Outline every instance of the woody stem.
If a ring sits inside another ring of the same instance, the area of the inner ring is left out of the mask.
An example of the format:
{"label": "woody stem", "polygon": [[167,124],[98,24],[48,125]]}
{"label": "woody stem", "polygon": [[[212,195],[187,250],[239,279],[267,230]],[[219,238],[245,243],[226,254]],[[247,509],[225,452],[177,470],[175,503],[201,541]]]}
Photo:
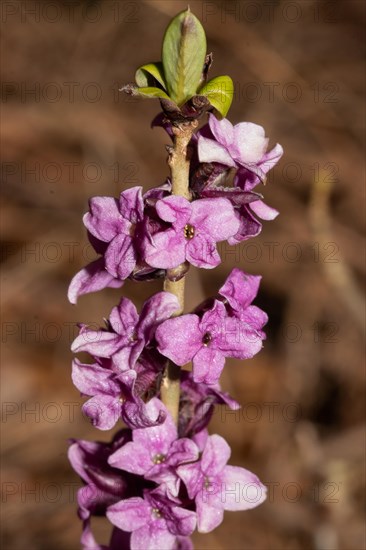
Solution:
{"label": "woody stem", "polygon": [[[187,148],[192,136],[194,130],[197,126],[197,120],[177,127],[173,127],[174,139],[174,145],[170,152],[168,161],[171,172],[172,194],[181,196],[189,200],[191,199],[189,188],[189,169],[190,163],[187,154]],[[180,389],[180,367],[169,361],[165,369],[161,386],[161,398],[167,409],[173,418],[178,425]],[[184,310],[185,276],[179,275],[185,270],[178,266],[178,268],[168,270],[166,276],[164,283],[164,290],[175,295],[179,301],[180,307],[175,316],[181,315]]]}

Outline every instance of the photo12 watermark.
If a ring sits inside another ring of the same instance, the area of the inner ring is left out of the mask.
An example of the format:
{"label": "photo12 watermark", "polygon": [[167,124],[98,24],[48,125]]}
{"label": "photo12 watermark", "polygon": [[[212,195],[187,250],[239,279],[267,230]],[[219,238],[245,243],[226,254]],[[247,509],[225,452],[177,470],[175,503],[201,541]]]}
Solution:
{"label": "photo12 watermark", "polygon": [[103,20],[107,20],[116,24],[135,24],[139,22],[141,18],[141,2],[127,0],[122,2],[118,0],[103,0],[103,2],[85,2],[82,0],[67,0],[63,2],[58,2],[54,0],[4,0],[1,4],[0,12],[2,23],[9,23],[16,22],[24,24],[33,24],[37,23],[56,24],[61,22],[73,24],[81,21],[86,24],[95,25],[100,24]]}
{"label": "photo12 watermark", "polygon": [[201,19],[203,23],[209,22],[213,20],[218,20],[222,25],[229,24],[233,24],[231,22],[252,24],[261,23],[281,23],[295,24],[309,20],[313,23],[326,23],[330,24],[339,22],[341,17],[339,4],[336,0],[316,2],[286,0],[279,2],[275,0],[225,0],[217,2],[212,0],[203,0],[201,7]]}

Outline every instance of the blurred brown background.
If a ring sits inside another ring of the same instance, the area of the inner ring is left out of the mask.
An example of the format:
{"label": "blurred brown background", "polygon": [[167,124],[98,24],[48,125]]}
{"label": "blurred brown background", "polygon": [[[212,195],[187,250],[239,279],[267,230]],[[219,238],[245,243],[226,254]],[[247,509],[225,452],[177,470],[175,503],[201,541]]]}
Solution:
{"label": "blurred brown background", "polygon": [[[226,513],[224,522],[214,533],[193,537],[197,549],[262,550],[360,550],[365,548],[363,511],[364,453],[364,375],[362,350],[364,250],[363,223],[363,71],[365,2],[361,0],[315,1],[190,1],[191,10],[203,21],[214,60],[212,75],[229,74],[236,83],[236,97],[228,117],[235,123],[245,120],[263,124],[272,144],[281,143],[286,151],[264,191],[266,201],[282,213],[276,221],[265,223],[261,236],[241,245],[236,253],[222,246],[223,264],[215,271],[190,272],[188,287],[188,309],[216,290],[234,265],[264,277],[257,304],[270,314],[265,349],[251,361],[229,363],[222,377],[222,386],[244,405],[239,416],[217,411],[210,429],[225,436],[234,450],[231,462],[252,469],[271,488],[266,504],[248,513]],[[116,289],[81,298],[77,307],[67,304],[66,293],[71,276],[93,257],[81,220],[90,195],[117,195],[121,189],[141,183],[146,189],[162,183],[167,173],[164,144],[169,141],[161,129],[150,130],[150,122],[160,107],[156,101],[134,101],[118,92],[121,85],[132,80],[137,65],[160,59],[161,37],[170,18],[187,5],[180,1],[2,1],[3,44],[2,83],[2,322],[2,455],[3,550],[77,550],[81,525],[75,515],[78,481],[66,459],[68,437],[109,439],[110,434],[94,430],[80,413],[81,398],[71,384],[69,347],[76,321],[101,322],[121,295]],[[126,283],[122,293],[134,298],[137,304],[159,288],[159,284],[141,285]],[[108,529],[100,522],[95,523],[101,541],[108,541]]]}

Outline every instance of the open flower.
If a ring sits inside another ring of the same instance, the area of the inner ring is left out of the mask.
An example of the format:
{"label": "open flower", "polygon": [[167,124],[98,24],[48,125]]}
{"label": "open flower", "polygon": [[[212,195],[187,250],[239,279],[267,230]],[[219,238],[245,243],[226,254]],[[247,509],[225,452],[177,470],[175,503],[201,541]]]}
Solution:
{"label": "open flower", "polygon": [[[234,126],[226,119],[219,121],[214,115],[210,115],[208,127],[202,129],[198,138],[198,154],[200,163],[216,163],[223,166],[238,169],[234,181],[235,187],[239,188],[247,194],[248,198],[257,184],[265,181],[267,172],[275,166],[283,154],[282,146],[278,144],[270,151],[266,152],[269,140],[265,136],[265,131],[261,126],[246,122],[240,123]],[[255,201],[252,196],[248,202],[238,205],[236,210],[240,219],[240,227],[236,235],[228,239],[229,244],[233,245],[260,234],[262,226],[255,216],[265,220],[273,220],[278,215],[278,211],[265,204],[260,197]],[[209,195],[212,191],[203,194]]]}
{"label": "open flower", "polygon": [[266,138],[264,128],[256,124],[248,122],[243,122],[234,126],[226,119],[218,120],[212,113],[209,117],[209,128],[212,134],[213,139],[208,138],[203,135],[199,135],[198,140],[198,151],[199,161],[205,163],[210,163],[215,162],[230,167],[237,168],[242,167],[255,174],[261,179],[265,180],[266,160],[268,161],[268,167],[267,172],[272,166],[271,159],[279,153],[282,148],[278,145],[271,151],[269,159],[265,157],[268,144],[268,138]]}
{"label": "open flower", "polygon": [[[262,228],[262,224],[257,218],[270,221],[274,219],[278,216],[279,212],[275,209],[267,205],[263,200],[259,199],[239,206],[238,212],[240,216],[240,227],[237,234],[229,239],[229,244],[234,245],[242,241],[259,234]],[[279,161],[283,153],[283,149],[278,143],[271,151],[265,154],[258,166],[261,171],[261,177],[252,171],[245,167],[240,167],[235,177],[234,181],[235,189],[240,189],[245,193],[253,193],[254,187],[260,183],[271,168]]]}
{"label": "open flower", "polygon": [[221,260],[216,248],[216,243],[227,239],[237,233],[239,226],[239,221],[235,215],[233,206],[227,199],[221,198],[197,200],[191,203],[185,198],[178,196],[172,196],[159,200],[156,204],[156,211],[162,220],[171,224],[168,228],[153,235],[150,242],[146,246],[146,261],[150,266],[168,269],[175,268],[187,260],[194,266],[211,269],[218,265]]}
{"label": "open flower", "polygon": [[231,453],[230,447],[220,435],[212,435],[207,438],[200,460],[196,462],[179,466],[177,472],[185,484],[190,498],[195,499],[197,515],[197,527],[199,532],[204,533],[210,532],[222,522],[224,510],[238,511],[251,509],[261,504],[266,498],[266,488],[253,473],[241,467],[227,466]]}
{"label": "open flower", "polygon": [[112,197],[92,197],[89,202],[89,212],[84,215],[83,221],[88,231],[89,239],[96,252],[104,256],[92,262],[75,275],[70,284],[68,296],[71,303],[75,303],[80,295],[110,287],[119,288],[125,279],[132,273],[137,263],[143,231],[143,218],[144,206],[142,194],[142,187],[134,187],[121,193],[119,199]]}
{"label": "open flower", "polygon": [[86,416],[91,419],[94,426],[102,430],[112,429],[121,417],[130,428],[146,427],[162,423],[165,417],[165,412],[161,409],[156,411],[156,415],[149,415],[145,403],[135,392],[135,385],[138,374],[135,370],[130,369],[121,373],[117,373],[110,369],[97,365],[83,364],[75,358],[73,362],[72,378],[74,384],[83,395],[93,396],[83,406],[83,411]]}
{"label": "open flower", "polygon": [[69,460],[73,468],[85,483],[85,486],[78,491],[78,501],[81,511],[81,515],[83,520],[91,514],[98,514],[104,511],[108,505],[115,502],[125,495],[129,495],[128,481],[132,478],[127,474],[123,473],[109,465],[107,461],[111,454],[130,440],[130,431],[125,429],[118,432],[114,437],[111,443],[94,442],[82,440],[72,440],[69,448],[68,455]]}
{"label": "open flower", "polygon": [[177,496],[179,491],[179,479],[176,475],[175,470],[178,465],[196,460],[198,456],[197,449],[192,440],[186,438],[178,439],[177,429],[173,420],[159,399],[153,397],[146,406],[148,416],[155,417],[163,411],[165,418],[163,422],[158,425],[134,430],[132,440],[109,457],[109,462],[112,466],[137,475],[141,475],[146,478],[166,485],[170,494]]}
{"label": "open flower", "polygon": [[135,235],[136,225],[143,220],[143,213],[144,207],[142,195],[142,187],[134,187],[121,193],[118,200],[112,197],[95,197],[90,200],[89,204],[90,210],[83,218],[84,224],[90,233],[99,240],[108,244],[105,254],[105,266],[108,272],[113,276],[122,280],[126,279],[132,272],[136,264],[137,258],[138,239]]}
{"label": "open flower", "polygon": [[[262,202],[262,195],[254,190],[283,154],[280,144],[267,153],[268,139],[262,126],[246,122],[234,126],[226,119],[210,115],[208,123],[195,135],[199,119],[209,111],[225,117],[232,101],[234,84],[228,75],[207,80],[213,54],[206,55],[206,40],[203,26],[188,8],[171,20],[164,37],[161,62],[142,65],[135,73],[136,84],[122,87],[127,93],[159,98],[163,112],[152,124],[164,126],[173,141],[167,148],[171,173],[163,185],[144,192],[140,186],[121,192],[118,198],[101,196],[91,198],[83,219],[91,245],[99,257],[76,274],[69,287],[69,300],[75,304],[80,295],[106,288],[119,288],[127,278],[136,281],[165,279],[164,288],[173,292],[158,292],[145,302],[140,313],[129,298],[122,297],[101,328],[79,324],[80,331],[71,346],[72,352],[87,352],[91,357],[91,365],[74,359],[72,373],[73,383],[87,399],[82,410],[97,429],[110,430],[122,418],[128,428],[118,432],[110,443],[73,441],[69,450],[70,462],[85,484],[78,492],[79,515],[84,524],[81,542],[84,550],[193,550],[190,536],[196,527],[203,533],[209,532],[222,522],[224,510],[248,510],[266,500],[266,489],[254,474],[244,469],[227,465],[231,450],[224,439],[217,435],[209,436],[206,427],[217,403],[236,410],[241,406],[220,388],[219,379],[227,357],[245,359],[253,357],[261,348],[265,335],[262,330],[268,316],[252,302],[256,296],[261,278],[234,268],[217,295],[200,304],[191,314],[182,315],[184,303],[183,287],[178,283],[192,265],[210,270],[222,262],[216,244],[226,240],[231,245],[258,234],[262,226],[256,218],[273,219],[278,213]],[[92,531],[91,520],[92,515],[106,516],[114,526],[109,547],[98,543]],[[194,370],[181,372],[176,365],[183,366],[192,360]]]}
{"label": "open flower", "polygon": [[84,326],[70,348],[74,353],[84,351],[90,353],[93,357],[111,358],[114,366],[120,371],[124,371],[134,367],[143,349],[152,339],[158,325],[180,308],[178,300],[174,295],[168,292],[159,292],[145,302],[139,315],[133,303],[128,298],[122,298],[119,305],[113,308],[109,318],[109,330],[94,331]]}
{"label": "open flower", "polygon": [[196,513],[181,507],[164,495],[163,490],[159,488],[151,491],[145,490],[142,497],[135,497],[123,500],[109,507],[106,514],[110,522],[126,532],[131,532],[130,550],[175,550],[179,548],[188,549],[190,545],[185,543],[184,538],[190,536],[196,526]]}
{"label": "open flower", "polygon": [[197,314],[189,314],[173,319],[169,319],[160,325],[156,332],[156,337],[159,351],[181,367],[193,359],[193,377],[195,382],[209,384],[216,384],[225,364],[225,357],[233,357],[243,359],[251,358],[260,351],[265,335],[261,329],[267,320],[266,314],[254,316],[246,315],[244,309],[241,313],[240,318],[230,315],[222,301],[215,300],[212,308],[204,313],[201,319]]}
{"label": "open flower", "polygon": [[[82,548],[89,550],[102,549],[106,547],[97,545],[90,527],[90,517],[104,515],[108,506],[117,502],[122,498],[127,498],[133,495],[133,490],[137,491],[139,480],[130,474],[118,470],[110,466],[107,461],[111,454],[130,439],[130,430],[120,430],[114,437],[111,443],[94,442],[83,440],[72,440],[68,452],[68,458],[73,468],[83,481],[85,485],[78,490],[77,496],[80,518],[83,522],[83,530],[81,538]],[[120,541],[125,540],[128,535],[124,533],[119,533]]]}

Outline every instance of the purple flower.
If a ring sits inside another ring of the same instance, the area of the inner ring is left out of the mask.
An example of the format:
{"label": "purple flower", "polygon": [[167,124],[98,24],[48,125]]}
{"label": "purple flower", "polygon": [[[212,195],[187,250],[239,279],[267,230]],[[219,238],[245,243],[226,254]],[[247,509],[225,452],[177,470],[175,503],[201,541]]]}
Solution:
{"label": "purple flower", "polygon": [[142,187],[134,187],[121,193],[118,200],[112,197],[95,197],[90,200],[89,204],[90,210],[83,218],[84,224],[90,233],[99,240],[108,244],[105,254],[105,266],[108,272],[116,278],[123,280],[127,278],[132,272],[136,264],[137,258],[137,254],[138,239],[135,239],[135,233],[137,224],[143,220],[143,215],[144,207],[142,195]]}
{"label": "purple flower", "polygon": [[84,351],[89,352],[93,357],[111,358],[114,366],[120,371],[124,371],[134,367],[143,349],[153,339],[156,328],[159,324],[180,308],[178,300],[173,294],[167,292],[159,292],[146,301],[139,316],[133,303],[128,298],[122,298],[119,305],[113,308],[109,318],[109,330],[102,330],[96,331],[83,327],[79,335],[72,344],[71,349],[74,353]]}
{"label": "purple flower", "polygon": [[121,373],[116,373],[110,368],[106,368],[97,364],[83,364],[77,358],[73,362],[72,380],[74,384],[83,395],[93,396],[83,406],[83,413],[91,419],[94,426],[102,430],[112,429],[121,417],[130,428],[143,427],[159,424],[165,419],[165,413],[162,409],[154,416],[150,416],[143,400],[135,393],[135,385],[138,374],[135,370],[130,369]]}
{"label": "purple flower", "polygon": [[[209,127],[213,135],[214,139],[210,139],[200,134],[198,138],[198,153],[200,162],[207,163],[215,162],[233,168],[243,167],[252,173],[256,174],[259,178],[264,179],[265,175],[263,168],[266,162],[265,155],[268,145],[268,138],[266,138],[264,128],[256,124],[247,122],[240,123],[234,126],[226,119],[218,120],[212,113],[209,117]],[[281,150],[278,144],[275,149],[269,153],[270,158]]]}
{"label": "purple flower", "polygon": [[[279,161],[283,154],[283,147],[277,143],[274,148],[263,156],[261,160],[257,163],[260,170],[260,177],[256,173],[244,166],[240,166],[237,172],[234,184],[249,193],[261,182],[265,181],[266,175]],[[259,210],[259,204],[262,201],[256,201],[256,206],[252,209],[256,213],[263,219],[273,219],[278,213],[276,210],[269,208],[268,212]]]}
{"label": "purple flower", "polygon": [[134,187],[121,193],[119,199],[111,197],[92,197],[89,202],[89,212],[85,214],[83,220],[88,232],[89,238],[96,251],[104,256],[91,263],[74,276],[69,288],[68,296],[71,303],[76,303],[78,296],[108,287],[118,288],[127,277],[134,271],[139,255],[139,248],[143,238],[143,219],[144,205],[142,195],[142,187]]}
{"label": "purple flower", "polygon": [[[254,188],[260,181],[264,182],[268,171],[279,161],[283,153],[282,147],[278,144],[267,154],[268,140],[262,127],[251,123],[240,123],[234,126],[226,119],[219,121],[211,114],[209,121],[210,138],[206,137],[207,130],[203,130],[198,138],[198,153],[200,162],[207,163],[217,163],[229,167],[238,168],[234,184],[248,194],[248,199]],[[278,215],[278,211],[268,206],[261,200],[252,200],[253,196],[248,203],[238,205],[237,211],[240,217],[240,227],[236,235],[228,239],[229,244],[233,245],[259,234],[262,226],[255,216],[267,220],[272,220]]]}
{"label": "purple flower", "polygon": [[92,442],[83,440],[72,440],[68,453],[69,460],[73,468],[86,484],[78,490],[77,496],[79,508],[79,515],[83,522],[83,530],[81,541],[84,548],[89,550],[98,548],[90,528],[90,515],[104,515],[108,506],[119,501],[123,497],[127,498],[133,494],[132,490],[138,490],[138,479],[128,473],[122,472],[110,466],[107,461],[109,456],[122,445],[129,441],[131,436],[129,430],[121,430],[114,437],[111,443]]}
{"label": "purple flower", "polygon": [[[241,204],[238,210],[240,217],[240,228],[237,234],[229,239],[229,244],[234,245],[242,241],[255,236],[261,232],[262,225],[257,219],[257,217],[264,220],[273,220],[278,216],[279,212],[275,209],[269,206],[259,199],[246,204]],[[260,183],[260,179],[256,174],[244,167],[240,167],[234,179],[234,185],[238,188],[242,189],[244,193],[253,193],[253,188]],[[283,153],[283,149],[278,143],[269,153],[265,154],[262,160],[258,165],[262,172],[262,178],[279,160]]]}
{"label": "purple flower", "polygon": [[158,425],[134,430],[132,440],[109,457],[109,462],[112,466],[160,483],[165,483],[170,494],[177,497],[179,490],[179,479],[174,472],[178,464],[197,460],[198,456],[196,447],[192,441],[186,438],[178,439],[177,429],[172,418],[167,412],[162,402],[156,398],[152,398],[146,406],[147,412],[151,417],[155,417],[163,410],[165,414],[165,421]]}
{"label": "purple flower", "polygon": [[199,532],[204,533],[210,532],[222,522],[224,510],[239,511],[251,509],[261,504],[266,498],[266,488],[253,473],[243,468],[226,465],[232,451],[224,439],[217,434],[207,437],[200,461],[179,466],[177,472],[185,484],[190,498],[195,500],[197,515],[197,527]]}
{"label": "purple flower", "polygon": [[144,490],[143,498],[135,497],[123,500],[109,507],[107,511],[107,517],[112,523],[124,531],[132,533],[130,545],[131,550],[167,550],[188,549],[192,547],[185,540],[193,531],[196,526],[196,516],[195,512],[180,507],[176,502],[171,500],[159,488],[152,491]]}
{"label": "purple flower", "polygon": [[247,316],[245,308],[241,313],[239,317],[230,315],[222,301],[215,300],[212,308],[204,313],[201,319],[197,314],[189,314],[165,321],[157,328],[156,335],[159,351],[181,367],[193,359],[193,375],[195,383],[216,384],[225,364],[225,357],[233,357],[243,359],[251,358],[260,351],[265,334],[261,330],[267,319],[266,314],[257,308],[262,313],[255,316],[251,315],[251,311]]}
{"label": "purple flower", "polygon": [[69,460],[73,468],[87,485],[78,491],[78,502],[82,512],[82,517],[86,517],[91,514],[96,515],[103,513],[108,505],[120,499],[123,495],[128,494],[128,480],[132,477],[127,474],[122,473],[108,464],[108,458],[116,450],[130,440],[131,436],[129,430],[124,429],[118,432],[114,437],[111,443],[92,442],[83,440],[72,440],[69,448],[68,455]]}
{"label": "purple flower", "polygon": [[172,196],[159,200],[156,204],[156,211],[162,220],[173,225],[162,231],[155,233],[151,238],[151,242],[146,245],[145,258],[148,264],[154,267],[169,269],[176,267],[188,260],[192,265],[210,269],[218,265],[221,260],[216,248],[216,243],[228,239],[237,233],[239,226],[239,221],[235,215],[233,207],[228,199],[221,198],[197,200],[191,203],[183,197],[177,196]]}

